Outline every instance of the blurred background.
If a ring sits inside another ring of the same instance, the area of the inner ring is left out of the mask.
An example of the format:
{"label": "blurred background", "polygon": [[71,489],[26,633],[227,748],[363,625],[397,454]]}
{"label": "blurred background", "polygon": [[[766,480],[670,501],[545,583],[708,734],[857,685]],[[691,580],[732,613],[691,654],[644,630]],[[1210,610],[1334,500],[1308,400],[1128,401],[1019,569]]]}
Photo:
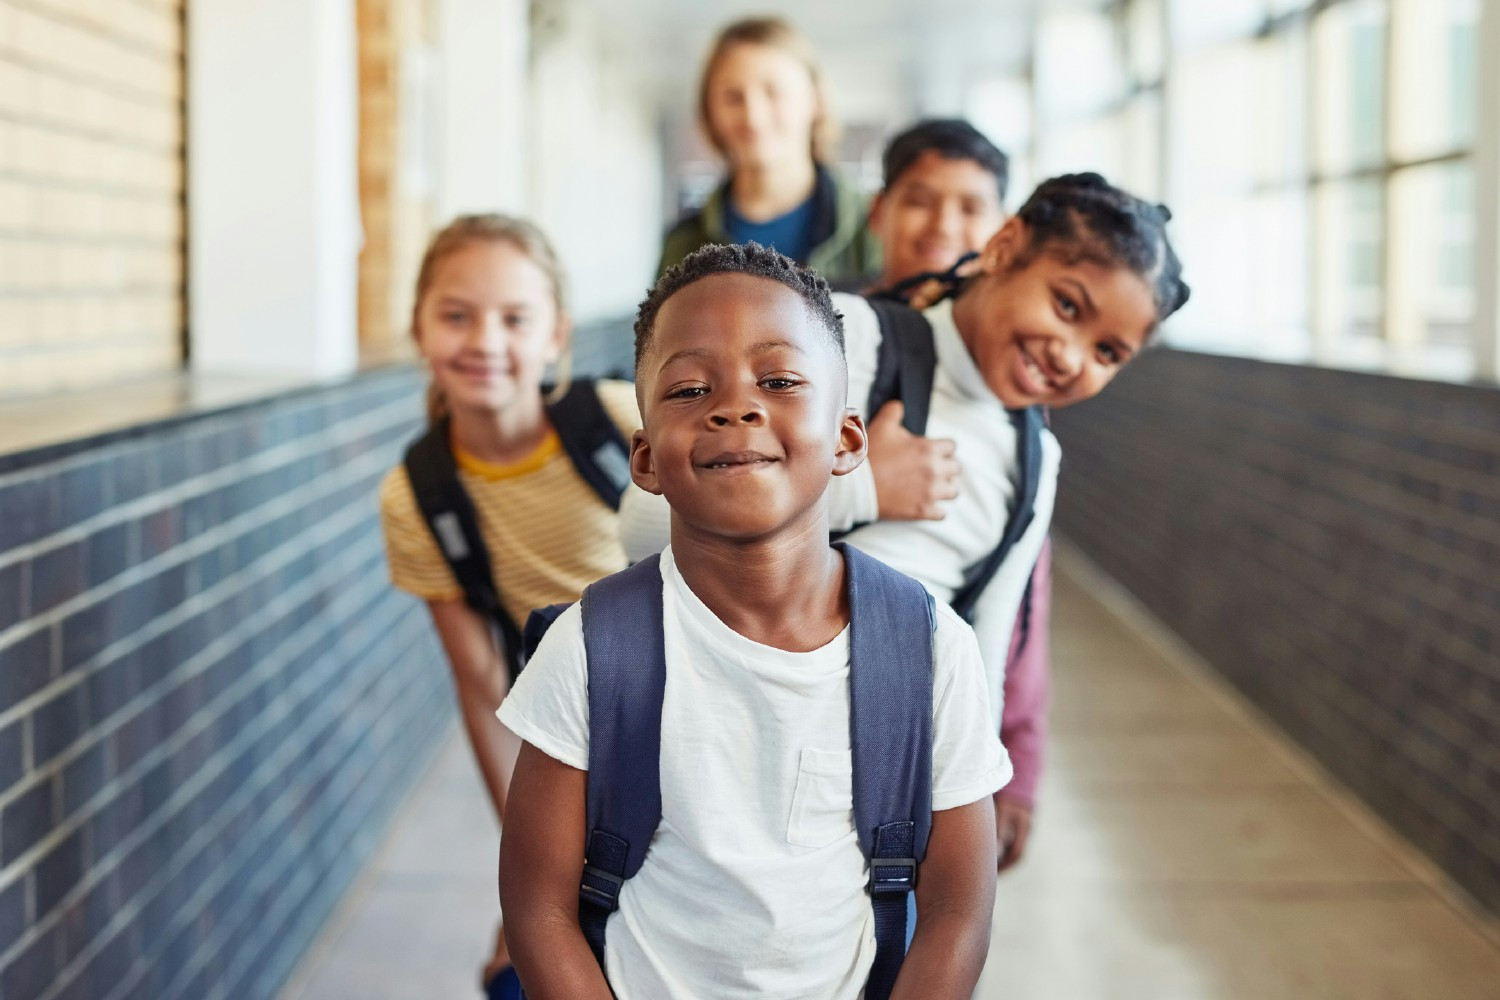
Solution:
{"label": "blurred background", "polygon": [[[724,169],[696,123],[696,78],[714,31],[743,13],[783,13],[814,42],[844,129],[838,165],[873,193],[885,140],[921,115],[965,116],[1012,157],[1011,210],[1046,176],[1091,169],[1173,210],[1172,234],[1194,294],[1153,350],[1099,400],[1056,417],[1066,457],[1059,500],[1058,747],[1031,864],[1005,883],[987,989],[1027,997],[1500,997],[1500,388],[1500,4],[1490,0],[878,0],[712,5],[661,0],[0,0],[0,998],[449,996],[445,986],[390,986],[438,954],[468,984],[486,945],[493,829],[454,745],[451,688],[423,609],[386,583],[374,488],[423,421],[410,329],[413,276],[430,233],[458,211],[529,215],[553,238],[569,274],[580,372],[626,369],[631,314],[653,278],[664,229],[719,184]],[[449,801],[425,845],[378,850],[396,820]],[[443,839],[472,822],[479,875],[431,867],[433,857],[471,857]],[[426,914],[446,929],[424,958],[400,919]],[[340,979],[318,970],[338,938],[353,943]],[[357,899],[386,899],[388,924],[360,924]]]}

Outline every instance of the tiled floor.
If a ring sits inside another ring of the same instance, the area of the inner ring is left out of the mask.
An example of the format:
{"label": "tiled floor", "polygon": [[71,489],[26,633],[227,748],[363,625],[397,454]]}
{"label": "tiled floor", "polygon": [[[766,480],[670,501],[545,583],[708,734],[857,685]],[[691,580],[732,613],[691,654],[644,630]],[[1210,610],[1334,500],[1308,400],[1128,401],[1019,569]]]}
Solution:
{"label": "tiled floor", "polygon": [[[1012,1000],[1500,1000],[1500,947],[1480,923],[1437,891],[1428,869],[1306,766],[1148,626],[1144,627],[1110,587],[1065,554],[1059,565],[1054,631],[1055,673],[1052,756],[1028,859],[1000,883],[991,956],[977,996]],[[471,998],[493,918],[495,831],[461,736],[457,734],[395,828],[378,863],[313,950],[282,1000]]]}
{"label": "tiled floor", "polygon": [[478,1000],[481,963],[487,958],[498,916],[496,873],[499,841],[496,823],[462,732],[456,726],[432,769],[406,805],[372,866],[342,905],[281,995],[287,1000]]}

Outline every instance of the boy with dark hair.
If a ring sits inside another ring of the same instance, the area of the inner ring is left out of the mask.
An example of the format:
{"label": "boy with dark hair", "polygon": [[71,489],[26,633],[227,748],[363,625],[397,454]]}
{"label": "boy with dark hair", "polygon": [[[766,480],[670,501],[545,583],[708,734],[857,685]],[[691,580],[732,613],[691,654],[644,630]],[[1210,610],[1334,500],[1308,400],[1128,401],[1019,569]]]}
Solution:
{"label": "boy with dark hair", "polygon": [[868,227],[881,245],[885,261],[878,287],[888,289],[919,274],[947,272],[965,254],[979,251],[1006,220],[1004,204],[1010,169],[1007,156],[968,122],[957,119],[927,119],[916,124],[891,139],[883,156],[883,187],[872,203]]}
{"label": "boy with dark hair", "polygon": [[[501,859],[501,886],[513,956],[529,996],[577,998],[822,997],[970,997],[986,954],[994,887],[992,794],[1010,777],[1010,765],[991,723],[983,665],[972,633],[948,607],[933,603],[917,583],[829,538],[827,488],[864,461],[865,430],[849,408],[841,324],[824,281],[782,256],[753,245],[706,247],[666,273],[641,308],[637,325],[637,390],[645,423],[632,444],[634,482],[671,505],[671,544],[664,552],[594,586],[555,621],[501,709],[501,719],[525,741],[516,768]],[[647,837],[624,835],[600,816],[635,809],[643,799],[654,807]],[[914,878],[920,917],[903,963],[906,894]],[[624,756],[644,759],[633,780],[620,782]],[[892,816],[869,804],[881,796],[899,803]],[[617,742],[617,731],[646,732],[645,738]]]}

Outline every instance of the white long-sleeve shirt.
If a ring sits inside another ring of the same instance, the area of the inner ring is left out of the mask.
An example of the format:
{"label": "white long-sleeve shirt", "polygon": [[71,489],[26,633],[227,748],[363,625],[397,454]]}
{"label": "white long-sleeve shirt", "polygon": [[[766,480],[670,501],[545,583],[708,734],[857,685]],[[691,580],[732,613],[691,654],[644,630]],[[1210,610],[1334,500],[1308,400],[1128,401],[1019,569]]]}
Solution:
{"label": "white long-sleeve shirt", "polygon": [[[1016,487],[1016,431],[1002,402],[990,391],[955,327],[949,301],[924,312],[934,331],[937,360],[926,435],[954,440],[960,468],[959,496],[943,504],[943,520],[880,521],[873,477],[868,463],[848,475],[834,479],[830,491],[830,526],[834,531],[854,528],[846,540],[924,584],[936,599],[948,604],[963,583],[965,570],[984,559],[999,545]],[[1033,520],[977,602],[972,620],[988,676],[991,712],[998,732],[1003,708],[1003,684],[1011,634],[1024,591],[1050,525],[1061,451],[1051,432],[1042,431],[1042,467]],[[878,319],[867,301],[857,295],[835,294],[835,307],[843,314],[849,374],[848,405],[870,419],[866,411],[881,339]],[[634,561],[665,548],[670,536],[670,512],[664,499],[632,487],[622,501],[620,531],[627,557]]]}

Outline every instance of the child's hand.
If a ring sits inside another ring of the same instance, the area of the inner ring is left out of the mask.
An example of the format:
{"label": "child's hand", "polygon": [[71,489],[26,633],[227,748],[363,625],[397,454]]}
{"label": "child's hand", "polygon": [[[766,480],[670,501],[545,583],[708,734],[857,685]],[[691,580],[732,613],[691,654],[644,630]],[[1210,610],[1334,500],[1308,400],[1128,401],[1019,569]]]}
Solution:
{"label": "child's hand", "polygon": [[959,465],[955,456],[955,443],[950,439],[932,439],[911,434],[902,425],[904,406],[900,401],[893,401],[880,408],[869,425],[868,455],[877,495],[879,517],[884,520],[941,520],[946,516],[938,503],[958,496]]}
{"label": "child's hand", "polygon": [[1003,792],[995,795],[995,811],[998,853],[997,872],[1003,872],[1021,859],[1025,849],[1031,824],[1032,810],[1028,804],[1007,796]]}

